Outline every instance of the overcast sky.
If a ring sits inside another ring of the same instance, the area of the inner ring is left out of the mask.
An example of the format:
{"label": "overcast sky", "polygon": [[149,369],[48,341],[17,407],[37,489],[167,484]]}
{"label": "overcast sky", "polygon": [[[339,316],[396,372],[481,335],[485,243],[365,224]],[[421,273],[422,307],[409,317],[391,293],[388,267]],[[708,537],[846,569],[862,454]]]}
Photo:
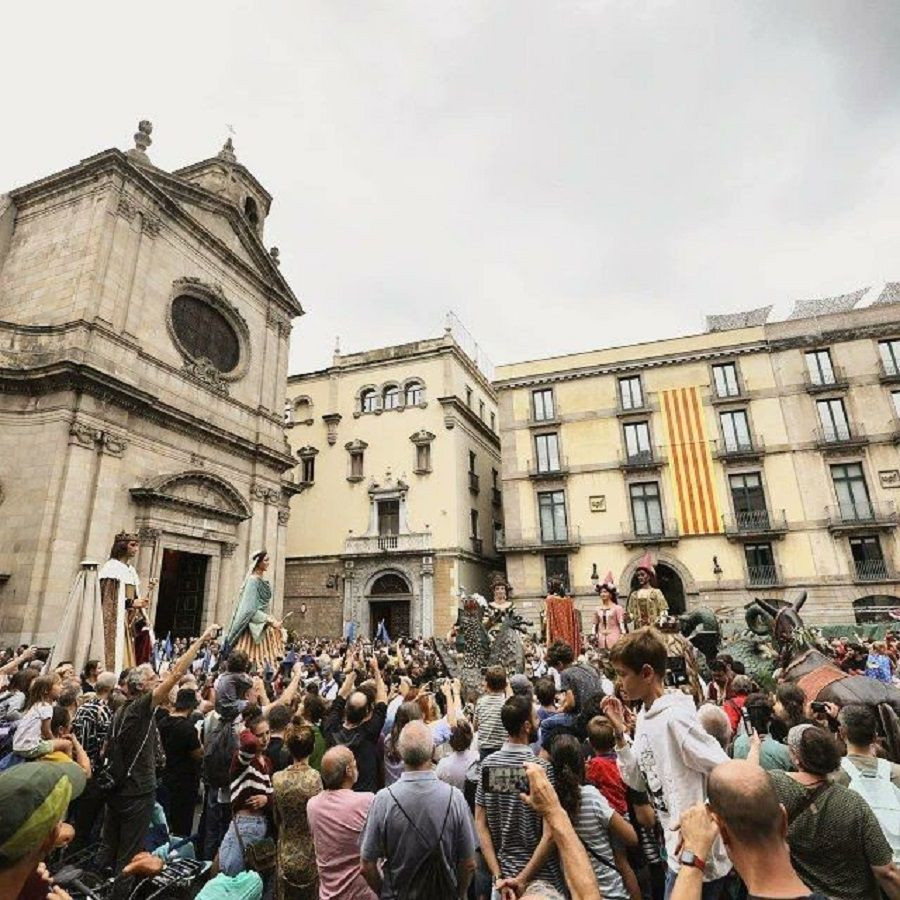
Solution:
{"label": "overcast sky", "polygon": [[25,183],[108,147],[129,148],[138,118],[153,120],[153,163],[168,170],[217,153],[232,123],[237,156],[275,196],[264,239],[281,249],[282,269],[307,310],[294,326],[292,372],[327,365],[337,334],[345,352],[438,335],[447,309],[454,309],[495,363],[501,363],[703,330],[703,315],[774,303],[783,316],[794,299],[845,293],[900,277],[900,8],[895,0],[853,2],[557,2],[528,0],[244,3],[192,2],[13,4],[4,9],[0,77],[4,96],[0,148],[0,191]]}

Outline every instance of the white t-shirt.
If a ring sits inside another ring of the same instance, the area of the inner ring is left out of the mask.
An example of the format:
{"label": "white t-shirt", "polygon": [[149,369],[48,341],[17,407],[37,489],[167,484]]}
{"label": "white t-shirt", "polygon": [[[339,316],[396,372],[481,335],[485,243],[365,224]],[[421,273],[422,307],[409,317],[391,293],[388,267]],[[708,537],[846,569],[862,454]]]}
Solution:
{"label": "white t-shirt", "polygon": [[471,764],[479,759],[479,754],[477,750],[471,748],[465,751],[454,752],[441,759],[437,764],[436,773],[437,778],[455,787],[461,791],[465,789],[466,774]]}
{"label": "white t-shirt", "polygon": [[32,706],[26,711],[20,720],[13,737],[13,751],[19,753],[29,752],[39,745],[43,739],[42,734],[42,721],[51,719],[53,708],[51,703],[40,703]]}

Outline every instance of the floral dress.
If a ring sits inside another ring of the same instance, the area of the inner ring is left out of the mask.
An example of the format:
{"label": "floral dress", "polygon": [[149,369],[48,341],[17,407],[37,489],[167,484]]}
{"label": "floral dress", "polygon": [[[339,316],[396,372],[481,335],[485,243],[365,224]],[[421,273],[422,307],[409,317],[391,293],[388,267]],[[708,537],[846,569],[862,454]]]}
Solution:
{"label": "floral dress", "polygon": [[278,826],[277,853],[278,857],[277,876],[277,900],[318,900],[318,878],[313,839],[309,826],[306,809],[308,800],[323,790],[320,774],[308,766],[299,766],[295,764],[273,776],[276,822]]}

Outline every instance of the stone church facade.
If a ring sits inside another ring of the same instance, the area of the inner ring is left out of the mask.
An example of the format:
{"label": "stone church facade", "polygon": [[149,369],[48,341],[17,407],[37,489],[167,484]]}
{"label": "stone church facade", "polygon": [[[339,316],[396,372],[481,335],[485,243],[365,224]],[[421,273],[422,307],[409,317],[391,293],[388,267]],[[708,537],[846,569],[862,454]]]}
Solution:
{"label": "stone church facade", "polygon": [[291,320],[304,312],[278,268],[277,250],[264,248],[263,232],[272,197],[235,156],[230,139],[218,155],[170,173],[155,167],[147,156],[151,125],[142,121],[131,151],[107,150],[0,197],[0,641],[52,644],[68,593],[82,559],[106,560],[115,533],[122,529],[139,533],[142,547],[136,564],[143,584],[157,577],[150,612],[158,633],[198,634],[207,623],[227,620],[253,549],[264,547],[270,552],[275,615],[281,612],[283,559],[290,498],[296,490],[288,474],[293,464],[282,426]]}

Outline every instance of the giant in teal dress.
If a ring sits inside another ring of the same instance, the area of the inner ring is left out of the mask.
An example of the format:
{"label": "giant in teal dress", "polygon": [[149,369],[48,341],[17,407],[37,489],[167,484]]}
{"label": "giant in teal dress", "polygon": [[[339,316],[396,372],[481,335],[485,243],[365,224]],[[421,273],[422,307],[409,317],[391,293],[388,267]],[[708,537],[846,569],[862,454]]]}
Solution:
{"label": "giant in teal dress", "polygon": [[270,622],[269,606],[272,596],[272,588],[266,580],[252,573],[245,581],[226,636],[227,643],[232,649],[245,651],[251,659],[259,665],[269,662],[273,664],[284,655],[284,647],[281,629],[273,626]]}

